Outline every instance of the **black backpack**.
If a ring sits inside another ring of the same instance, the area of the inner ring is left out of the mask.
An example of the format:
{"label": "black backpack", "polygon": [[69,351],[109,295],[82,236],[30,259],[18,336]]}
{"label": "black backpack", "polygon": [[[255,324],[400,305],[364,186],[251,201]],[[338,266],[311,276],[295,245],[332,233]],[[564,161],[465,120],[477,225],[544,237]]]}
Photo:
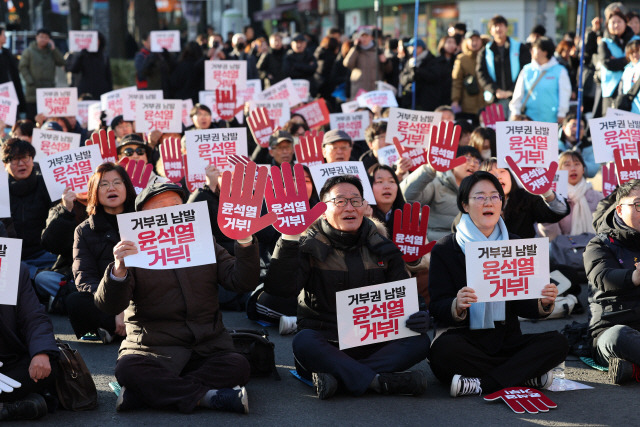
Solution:
{"label": "black backpack", "polygon": [[242,329],[227,330],[232,338],[237,352],[242,354],[249,362],[251,369],[251,377],[258,377],[266,376],[270,374],[277,380],[281,379],[277,371],[275,363],[275,351],[274,353],[275,344],[268,340],[268,332],[264,329],[260,330]]}
{"label": "black backpack", "polygon": [[588,331],[588,323],[580,323],[573,321],[570,325],[566,325],[560,332],[567,338],[569,346],[569,353],[578,357],[591,357],[592,353],[591,342]]}

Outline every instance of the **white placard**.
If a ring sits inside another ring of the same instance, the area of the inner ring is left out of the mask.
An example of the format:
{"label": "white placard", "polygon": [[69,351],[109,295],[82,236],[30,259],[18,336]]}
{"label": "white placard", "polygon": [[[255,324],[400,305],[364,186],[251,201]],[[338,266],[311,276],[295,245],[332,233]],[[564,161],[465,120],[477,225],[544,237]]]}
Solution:
{"label": "white placard", "polygon": [[310,96],[310,84],[309,80],[303,79],[293,79],[292,82],[294,87],[297,92],[298,96],[303,102],[307,102]]}
{"label": "white placard", "polygon": [[143,91],[133,91],[125,93],[125,101],[123,104],[123,119],[126,121],[132,121],[136,120],[136,106],[138,102],[143,101],[152,101],[163,100],[163,90],[145,90]]}
{"label": "white placard", "polygon": [[214,91],[218,88],[225,89],[230,89],[235,84],[237,93],[245,89],[247,80],[247,65],[245,60],[230,60],[220,61],[210,60],[205,62],[205,91]]}
{"label": "white placard", "polygon": [[552,123],[529,121],[522,122],[506,121],[496,122],[497,162],[497,168],[509,168],[504,157],[510,156],[519,167],[542,167],[548,169],[551,163],[558,160],[558,123]]}
{"label": "white placard", "polygon": [[21,261],[22,239],[0,238],[0,305],[9,305],[13,306],[17,305],[18,290],[20,282],[19,277],[21,265]]}
{"label": "white placard", "polygon": [[36,151],[36,156],[35,160],[39,162],[43,157],[76,148],[80,146],[81,135],[75,133],[55,131],[48,130],[34,129],[32,136],[32,144]]}
{"label": "white placard", "polygon": [[398,138],[399,142],[405,147],[410,148],[428,148],[430,141],[431,127],[440,125],[442,117],[442,112],[433,112],[417,111],[399,108],[391,108],[389,114],[387,129],[385,140],[386,143],[393,144],[393,137]]}
{"label": "white placard", "polygon": [[89,115],[89,107],[92,105],[97,103],[99,106],[99,102],[94,100],[86,100],[82,101],[78,101],[78,113],[76,119],[82,128],[87,128],[88,121]]}
{"label": "white placard", "polygon": [[16,90],[14,84],[10,81],[5,83],[0,84],[0,97],[8,97],[14,99],[19,102]]}
{"label": "white placard", "polygon": [[156,130],[166,133],[182,133],[182,100],[161,100],[159,101],[140,101],[136,108],[135,131],[141,133],[147,133]]}
{"label": "white placard", "polygon": [[128,240],[134,242],[139,250],[137,254],[127,256],[124,261],[127,267],[138,267],[157,270],[191,267],[216,263],[214,240],[212,234],[207,204],[203,201],[169,207],[117,215],[118,226],[121,240]]}
{"label": "white placard", "polygon": [[349,113],[356,112],[356,110],[361,107],[360,106],[357,100],[352,100],[354,101],[345,102],[341,104],[341,109],[343,113]]}
{"label": "white placard", "polygon": [[487,302],[532,299],[541,298],[543,287],[550,283],[549,264],[549,238],[534,238],[505,241],[470,242],[466,244],[466,264],[467,286],[473,288],[476,294],[478,302]]}
{"label": "white placard", "polygon": [[38,114],[43,114],[47,117],[64,117],[75,116],[78,114],[77,99],[77,87],[72,87],[70,88],[40,88],[36,89],[37,110]]}
{"label": "white placard", "polygon": [[4,97],[0,97],[0,120],[4,122],[8,126],[12,126],[15,124],[16,120],[18,104],[19,104],[17,100],[12,98]]}
{"label": "white placard", "polygon": [[389,90],[383,90],[379,91],[373,91],[367,92],[361,95],[357,99],[358,103],[360,107],[366,107],[370,109],[374,109],[374,107],[378,106],[382,108],[391,107],[398,107],[397,101],[393,92]]}
{"label": "white placard", "polygon": [[395,96],[397,93],[397,88],[390,84],[383,81],[376,81],[376,89],[379,91],[386,91],[384,90],[391,91]]}
{"label": "white placard", "polygon": [[95,144],[77,148],[54,154],[47,157],[39,162],[43,177],[51,200],[55,201],[60,199],[65,188],[69,188],[76,193],[81,193],[88,190],[88,183],[96,168],[102,164],[103,160],[101,156],[99,145]]}
{"label": "white placard", "polygon": [[247,156],[247,128],[220,128],[218,129],[206,129],[189,131],[185,132],[186,141],[187,159],[189,173],[193,175],[203,174],[205,169],[208,165],[213,164],[221,171],[233,171],[233,165],[228,162],[228,156],[234,154]]}
{"label": "white placard", "polygon": [[277,126],[284,127],[291,117],[290,106],[287,100],[262,100],[258,101],[250,101],[250,112],[258,108],[263,107],[267,109],[269,119],[274,120]]}
{"label": "white placard", "polygon": [[393,145],[389,145],[378,149],[377,153],[378,163],[389,166],[393,166],[400,157],[395,146]]}
{"label": "white placard", "polygon": [[179,30],[167,30],[163,31],[150,31],[150,42],[151,52],[163,52],[163,48],[170,52],[180,52],[180,34]]}
{"label": "white placard", "polygon": [[393,282],[357,288],[336,292],[336,307],[339,341],[339,349],[344,349],[400,339],[420,334],[407,328],[405,324],[408,317],[419,310],[416,278],[410,278]]}
{"label": "white placard", "polygon": [[338,113],[330,114],[330,127],[332,130],[337,129],[345,131],[351,137],[353,141],[358,141],[365,140],[365,131],[370,123],[370,114],[366,111],[360,111],[362,112],[346,113]]}
{"label": "white placard", "polygon": [[243,92],[243,98],[245,102],[248,102],[254,100],[256,95],[262,93],[262,83],[260,79],[251,79],[246,81],[246,87]]}
{"label": "white placard", "polygon": [[68,34],[69,52],[79,52],[85,49],[89,52],[98,52],[98,31],[75,31],[71,30]]}
{"label": "white placard", "polygon": [[594,119],[589,119],[589,127],[591,134],[595,161],[599,163],[614,162],[613,152],[618,151],[623,159],[628,158],[637,159],[639,155],[637,144],[640,140],[640,115],[634,115],[634,117],[630,116],[618,117],[614,116]]}
{"label": "white placard", "polygon": [[634,119],[640,119],[640,115],[632,112],[613,108],[608,108],[605,116],[608,118],[611,117],[622,117]]}
{"label": "white placard", "polygon": [[191,98],[182,101],[182,122],[185,128],[187,128],[193,125],[193,122],[190,116],[190,113],[193,107],[193,102]]}
{"label": "white placard", "polygon": [[10,200],[8,180],[8,174],[5,168],[3,166],[0,170],[0,218],[7,218],[11,217],[10,206]]}
{"label": "white placard", "polygon": [[212,115],[212,120],[219,120],[220,118],[217,113],[215,91],[199,91],[199,97],[198,102],[210,108]]}
{"label": "white placard", "polygon": [[332,176],[345,175],[355,175],[360,179],[363,187],[363,198],[371,205],[376,205],[375,199],[370,182],[363,163],[359,161],[347,161],[343,162],[338,162],[313,165],[309,167],[311,173],[315,188],[321,189],[326,181]]}
{"label": "white placard", "polygon": [[107,126],[111,126],[112,119],[119,115],[123,115],[124,109],[124,103],[126,99],[126,93],[138,91],[137,90],[136,86],[132,86],[108,92],[100,96],[101,106],[101,110],[106,113],[106,122]]}
{"label": "white placard", "polygon": [[557,170],[556,174],[552,183],[551,189],[555,192],[558,197],[568,199],[568,188],[569,184],[568,179],[568,170]]}
{"label": "white placard", "polygon": [[287,78],[266,89],[256,96],[257,99],[268,100],[280,100],[284,99],[288,101],[291,108],[303,102],[298,95],[291,78]]}
{"label": "white placard", "polygon": [[86,127],[88,131],[94,130],[98,130],[101,125],[101,115],[102,111],[100,102],[96,102],[90,105],[88,109],[88,121]]}

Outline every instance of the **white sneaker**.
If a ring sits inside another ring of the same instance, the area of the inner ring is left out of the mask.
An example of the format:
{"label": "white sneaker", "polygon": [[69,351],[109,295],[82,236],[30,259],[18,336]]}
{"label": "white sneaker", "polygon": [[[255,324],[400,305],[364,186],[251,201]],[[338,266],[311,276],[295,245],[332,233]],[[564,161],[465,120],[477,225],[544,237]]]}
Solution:
{"label": "white sneaker", "polygon": [[553,381],[553,371],[549,371],[541,376],[534,378],[525,381],[524,385],[537,389],[548,389],[552,385]]}
{"label": "white sneaker", "polygon": [[453,397],[467,396],[472,395],[481,395],[482,391],[479,378],[466,377],[459,375],[455,375],[452,379],[450,391],[450,395]]}
{"label": "white sneaker", "polygon": [[291,334],[296,332],[297,328],[297,317],[289,316],[281,316],[279,322],[279,333],[282,335],[286,335]]}

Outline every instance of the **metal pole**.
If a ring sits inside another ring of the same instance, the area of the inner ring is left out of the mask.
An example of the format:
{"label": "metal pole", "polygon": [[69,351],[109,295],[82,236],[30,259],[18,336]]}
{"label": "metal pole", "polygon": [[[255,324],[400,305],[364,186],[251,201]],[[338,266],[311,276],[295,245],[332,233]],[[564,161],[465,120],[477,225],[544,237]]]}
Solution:
{"label": "metal pole", "polygon": [[577,116],[576,138],[578,141],[581,128],[583,93],[583,78],[582,80],[584,65],[585,35],[586,27],[587,0],[580,0],[580,5],[581,39],[580,62],[578,80],[578,93]]}
{"label": "metal pole", "polygon": [[[413,53],[414,67],[416,66],[417,58],[417,48],[419,33],[418,28],[419,18],[418,20],[419,12],[419,0],[415,0],[414,19],[414,34]],[[411,105],[413,110],[415,109],[416,99],[416,92],[415,71],[414,73],[414,80],[412,83],[412,101]]]}

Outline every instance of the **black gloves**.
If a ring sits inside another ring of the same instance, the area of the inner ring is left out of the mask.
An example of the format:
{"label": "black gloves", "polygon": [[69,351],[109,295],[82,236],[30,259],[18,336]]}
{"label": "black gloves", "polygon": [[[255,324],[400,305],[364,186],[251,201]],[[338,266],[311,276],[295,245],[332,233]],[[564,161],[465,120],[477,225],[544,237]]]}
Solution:
{"label": "black gloves", "polygon": [[415,332],[423,334],[427,333],[430,327],[430,317],[428,311],[418,311],[410,316],[406,321],[406,327]]}

